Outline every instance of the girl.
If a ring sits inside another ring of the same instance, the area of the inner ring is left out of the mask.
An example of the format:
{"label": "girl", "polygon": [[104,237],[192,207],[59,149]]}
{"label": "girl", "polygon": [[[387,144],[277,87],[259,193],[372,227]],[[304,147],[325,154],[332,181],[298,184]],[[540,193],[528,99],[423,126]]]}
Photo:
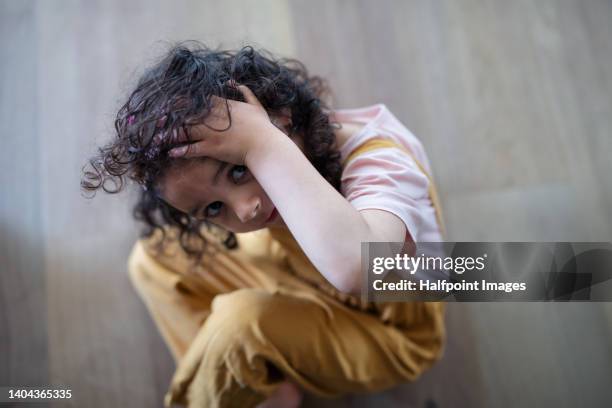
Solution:
{"label": "girl", "polygon": [[417,377],[441,356],[444,340],[443,303],[367,303],[360,298],[361,242],[403,242],[413,250],[415,241],[441,241],[442,222],[434,187],[428,175],[429,164],[421,143],[381,104],[357,109],[329,110],[323,101],[327,89],[321,78],[309,76],[303,64],[246,46],[236,53],[183,44],[175,47],[144,74],[115,119],[116,138],[93,158],[81,184],[88,191],[119,192],[128,179],[142,185],[133,215],[145,225],[142,239],[137,242],[129,259],[130,278],[150,312],[178,365],[164,404],[181,403],[192,407],[299,406],[302,390],[329,397],[350,393],[378,391]]}

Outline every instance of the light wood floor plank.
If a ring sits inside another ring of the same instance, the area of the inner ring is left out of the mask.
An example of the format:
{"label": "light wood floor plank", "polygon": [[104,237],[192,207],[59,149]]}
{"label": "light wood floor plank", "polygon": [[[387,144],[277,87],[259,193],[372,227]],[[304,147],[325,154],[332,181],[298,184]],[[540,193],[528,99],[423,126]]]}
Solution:
{"label": "light wood floor plank", "polygon": [[[98,195],[93,201],[82,198],[79,189],[80,168],[96,146],[111,137],[113,116],[143,67],[174,41],[193,39],[232,48],[252,42],[280,55],[301,58],[312,73],[328,78],[334,92],[333,107],[356,107],[383,102],[425,143],[444,204],[451,240],[612,240],[612,132],[612,26],[612,3],[604,0],[522,0],[506,2],[500,0],[262,1],[65,1],[0,2],[0,181],[0,257],[0,385],[49,383],[70,386],[76,394],[70,406],[160,406],[175,365],[126,275],[126,257],[137,235],[127,197]],[[612,400],[612,310],[608,304],[450,304],[448,316],[449,341],[445,358],[418,381],[377,395],[327,402],[308,396],[305,406],[387,407],[500,406],[608,406]]]}

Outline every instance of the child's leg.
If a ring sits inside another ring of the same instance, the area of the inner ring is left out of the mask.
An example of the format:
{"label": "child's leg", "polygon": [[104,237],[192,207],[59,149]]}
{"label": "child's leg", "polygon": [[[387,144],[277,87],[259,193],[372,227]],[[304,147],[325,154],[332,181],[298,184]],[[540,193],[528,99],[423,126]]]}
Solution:
{"label": "child's leg", "polygon": [[135,245],[129,264],[130,277],[146,305],[178,364],[166,401],[167,407],[172,402],[188,403],[190,407],[209,406],[253,406],[273,394],[279,385],[288,380],[315,394],[332,396],[348,392],[377,391],[415,377],[439,357],[442,345],[443,329],[441,320],[429,317],[423,305],[416,302],[407,314],[415,332],[402,331],[382,323],[377,317],[351,309],[319,292],[286,272],[282,263],[270,263],[268,253],[258,256],[257,245],[245,245],[243,251],[222,251],[194,276],[185,273],[189,268],[189,262],[179,249],[158,254],[148,251],[142,241]]}
{"label": "child's leg", "polygon": [[341,394],[378,391],[415,378],[439,357],[442,349],[443,329],[437,319],[425,319],[415,325],[415,335],[387,326],[374,316],[351,309],[342,304],[305,290],[300,291],[282,287],[272,293],[259,289],[243,289],[217,296],[212,303],[212,312],[176,370],[166,402],[182,402],[194,407],[213,407],[224,406],[249,407],[255,405],[274,393],[276,387],[287,379],[308,391],[320,396],[337,396]]}
{"label": "child's leg", "polygon": [[[135,244],[128,261],[128,268],[130,280],[145,304],[153,320],[177,363],[184,355],[209,314],[211,303],[216,295],[247,287],[274,288],[275,280],[266,275],[260,275],[243,258],[262,248],[255,248],[255,243],[266,243],[259,235],[243,234],[239,239],[245,248],[237,251],[227,251],[214,241],[214,237],[208,237],[211,243],[218,251],[214,257],[207,256],[203,264],[193,271],[192,261],[185,255],[176,240],[168,240],[162,252],[154,251],[148,240],[140,240]],[[269,256],[269,252],[258,255]]]}
{"label": "child's leg", "polygon": [[176,364],[182,358],[205,320],[210,313],[210,304],[212,300],[212,294],[208,296],[196,295],[182,286],[180,273],[164,264],[148,253],[143,242],[139,240],[135,245],[129,258],[128,269],[131,281],[147,308],[151,316],[174,358]]}

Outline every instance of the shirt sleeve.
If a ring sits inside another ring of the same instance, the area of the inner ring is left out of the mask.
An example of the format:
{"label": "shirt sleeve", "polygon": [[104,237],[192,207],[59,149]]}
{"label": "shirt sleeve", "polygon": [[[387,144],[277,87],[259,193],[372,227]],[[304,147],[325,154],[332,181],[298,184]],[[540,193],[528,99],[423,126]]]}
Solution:
{"label": "shirt sleeve", "polygon": [[429,180],[418,167],[410,155],[397,148],[381,148],[362,153],[347,164],[342,173],[341,189],[342,194],[356,210],[371,209],[378,209],[387,211],[395,215],[403,221],[412,239],[416,242],[423,220],[423,215],[419,209],[418,201],[428,197]]}

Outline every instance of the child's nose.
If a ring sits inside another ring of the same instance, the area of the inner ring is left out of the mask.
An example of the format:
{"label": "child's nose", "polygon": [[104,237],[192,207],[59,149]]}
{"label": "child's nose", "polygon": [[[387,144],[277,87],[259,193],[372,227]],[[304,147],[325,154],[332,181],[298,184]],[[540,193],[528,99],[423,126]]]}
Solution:
{"label": "child's nose", "polygon": [[241,222],[245,223],[251,220],[257,216],[261,210],[261,200],[258,198],[256,198],[251,200],[245,201],[237,204],[235,208],[236,209],[236,213]]}

